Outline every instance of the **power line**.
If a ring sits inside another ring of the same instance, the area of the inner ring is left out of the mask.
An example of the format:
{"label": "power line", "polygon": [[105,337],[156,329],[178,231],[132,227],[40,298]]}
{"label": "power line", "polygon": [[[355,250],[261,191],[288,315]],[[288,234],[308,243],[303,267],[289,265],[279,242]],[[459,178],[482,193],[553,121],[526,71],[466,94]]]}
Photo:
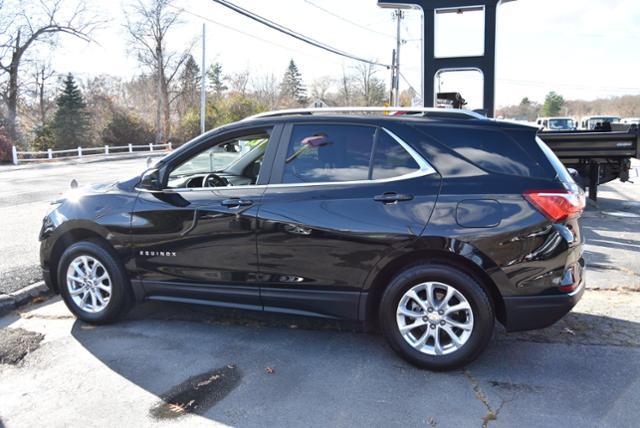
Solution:
{"label": "power line", "polygon": [[[203,20],[221,27],[229,30],[243,35],[251,38],[255,40],[275,46],[287,51],[291,51],[296,52],[303,55],[310,56],[315,58],[319,58],[318,56],[310,54],[306,52],[294,49],[289,46],[287,46],[268,40],[247,32],[238,29],[227,25],[181,7],[176,6],[169,4],[169,6],[181,12]],[[336,60],[336,64],[338,63]]]}
{"label": "power line", "polygon": [[419,95],[420,99],[423,99],[423,94],[415,89],[407,78],[399,71],[398,72],[400,76],[413,92]]}
{"label": "power line", "polygon": [[343,17],[330,11],[315,3],[309,0],[304,0],[304,2],[314,7],[319,10],[320,10],[345,22],[369,32],[376,34],[393,39],[395,39],[395,36],[385,33],[371,29],[356,22]]}
{"label": "power line", "polygon": [[313,46],[353,60],[381,67],[390,68],[390,65],[365,59],[338,49],[297,32],[247,10],[225,0],[212,0],[212,1],[224,6],[244,16],[282,33],[288,35]]}

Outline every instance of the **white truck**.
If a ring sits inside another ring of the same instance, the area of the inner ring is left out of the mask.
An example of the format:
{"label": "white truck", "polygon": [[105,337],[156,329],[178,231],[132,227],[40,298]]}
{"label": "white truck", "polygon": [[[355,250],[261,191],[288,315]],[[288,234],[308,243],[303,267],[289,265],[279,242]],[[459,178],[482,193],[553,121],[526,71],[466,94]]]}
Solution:
{"label": "white truck", "polygon": [[599,127],[602,127],[604,123],[614,124],[615,123],[620,123],[621,118],[617,116],[590,116],[582,118],[580,125],[580,129],[587,130],[594,130]]}
{"label": "white truck", "polygon": [[536,124],[541,130],[552,131],[569,131],[577,129],[577,125],[573,118],[567,117],[541,117],[536,120]]}

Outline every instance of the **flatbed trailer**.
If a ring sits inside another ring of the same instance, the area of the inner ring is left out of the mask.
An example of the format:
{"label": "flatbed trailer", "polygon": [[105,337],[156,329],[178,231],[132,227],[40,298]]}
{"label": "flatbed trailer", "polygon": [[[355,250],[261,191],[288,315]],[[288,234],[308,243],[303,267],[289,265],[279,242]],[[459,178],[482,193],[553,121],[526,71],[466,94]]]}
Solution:
{"label": "flatbed trailer", "polygon": [[640,130],[636,125],[630,126],[616,126],[611,130],[552,132],[539,132],[539,136],[554,152],[567,168],[574,168],[579,174],[583,188],[589,189],[589,196],[592,200],[597,201],[597,186],[618,179],[624,182],[629,180],[629,172],[631,168],[631,158],[640,158]]}

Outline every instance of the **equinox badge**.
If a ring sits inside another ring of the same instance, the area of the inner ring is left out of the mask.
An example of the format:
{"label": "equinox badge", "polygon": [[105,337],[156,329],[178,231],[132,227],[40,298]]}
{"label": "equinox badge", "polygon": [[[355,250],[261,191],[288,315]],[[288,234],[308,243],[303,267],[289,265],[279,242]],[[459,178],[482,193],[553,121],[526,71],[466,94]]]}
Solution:
{"label": "equinox badge", "polygon": [[138,255],[145,256],[153,256],[172,257],[176,257],[176,252],[166,251],[150,251],[140,250]]}

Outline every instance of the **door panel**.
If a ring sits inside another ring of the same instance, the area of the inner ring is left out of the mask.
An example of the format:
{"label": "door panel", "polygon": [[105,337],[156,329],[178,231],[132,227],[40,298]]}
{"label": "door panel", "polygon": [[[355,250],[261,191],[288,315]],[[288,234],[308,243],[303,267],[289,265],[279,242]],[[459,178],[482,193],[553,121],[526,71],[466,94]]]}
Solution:
{"label": "door panel", "polygon": [[[256,287],[257,259],[255,229],[255,218],[264,190],[263,186],[241,186],[235,187],[164,194],[141,193],[133,216],[132,227],[135,259],[139,278],[147,285],[155,284],[154,291],[178,295],[186,293],[184,297],[203,298],[216,298],[217,291],[206,288],[224,286],[251,287],[251,301],[259,305],[259,293]],[[229,200],[242,202],[249,205],[230,205]],[[245,294],[249,291],[238,288],[237,292]],[[225,294],[225,287],[219,293]]]}
{"label": "door panel", "polygon": [[258,276],[258,258],[256,246],[256,217],[270,173],[282,126],[232,129],[192,147],[168,165],[163,165],[165,190],[160,192],[140,192],[132,218],[132,239],[137,278],[141,282],[148,297],[177,300],[209,300],[216,304],[243,307],[262,308],[259,296]]}
{"label": "door panel", "polygon": [[[259,212],[259,229],[258,240],[261,280],[267,285],[298,289],[302,288],[338,291],[358,291],[362,288],[365,278],[384,254],[396,247],[404,246],[419,235],[425,227],[433,209],[440,184],[439,176],[433,175],[395,182],[351,185],[346,184],[311,186],[269,187],[265,193]],[[389,203],[377,201],[375,197],[386,193],[411,194],[413,199]]]}
{"label": "door panel", "polygon": [[[288,148],[280,145],[274,168],[275,183],[268,186],[258,212],[258,243],[262,302],[266,310],[303,312],[326,316],[356,319],[360,293],[368,275],[384,255],[415,240],[425,227],[433,210],[440,187],[440,175],[420,168],[428,165],[418,164],[403,154],[388,148],[390,141],[397,146],[390,133],[383,134],[380,128],[362,126],[343,132],[340,125],[323,126],[315,121],[307,133],[290,126],[284,133],[292,143]],[[378,143],[385,145],[384,156],[379,157],[375,148]],[[372,170],[376,164],[387,164],[389,169]],[[335,182],[314,183],[305,181],[315,179]],[[381,179],[372,179],[377,173]]]}

